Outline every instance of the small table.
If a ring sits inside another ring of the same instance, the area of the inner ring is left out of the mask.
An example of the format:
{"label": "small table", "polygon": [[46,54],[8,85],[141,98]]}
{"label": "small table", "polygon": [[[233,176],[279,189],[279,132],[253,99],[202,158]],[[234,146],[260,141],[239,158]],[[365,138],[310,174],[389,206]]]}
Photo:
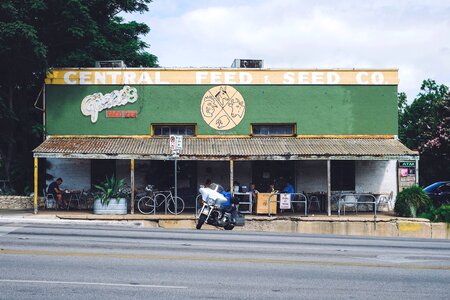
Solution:
{"label": "small table", "polygon": [[80,203],[82,192],[83,191],[77,190],[69,190],[69,191],[65,193],[69,195],[67,210],[69,210],[71,202],[74,201],[77,203],[77,207],[80,211],[81,209]]}
{"label": "small table", "polygon": [[[239,200],[240,200],[238,206],[239,204],[238,211],[242,213],[252,213],[253,205],[252,193],[250,192],[244,192],[246,193],[240,192],[236,192],[235,191],[234,196],[238,196]],[[243,205],[248,205],[248,210],[240,210],[240,206]],[[246,200],[245,197],[248,197],[247,201],[244,200]],[[240,199],[243,198],[245,199]],[[242,200],[244,201],[241,201]]]}

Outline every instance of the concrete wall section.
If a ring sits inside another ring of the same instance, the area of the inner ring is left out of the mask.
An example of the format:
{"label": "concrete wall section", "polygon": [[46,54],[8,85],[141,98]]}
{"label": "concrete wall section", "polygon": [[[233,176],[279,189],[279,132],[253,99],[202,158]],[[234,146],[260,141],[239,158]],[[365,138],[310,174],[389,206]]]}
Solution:
{"label": "concrete wall section", "polygon": [[[63,182],[60,188],[63,189],[73,189],[82,190],[80,189],[89,190],[91,187],[91,164],[90,160],[76,159],[47,159],[47,174],[51,174],[55,180],[59,177],[63,178]],[[53,180],[50,180],[45,183],[50,184]]]}
{"label": "concrete wall section", "polygon": [[355,170],[355,186],[356,192],[376,192],[389,193],[392,191],[396,194],[397,187],[396,178],[396,160],[390,160],[388,161],[356,161]]}
{"label": "concrete wall section", "polygon": [[304,192],[308,193],[313,192],[327,192],[327,161],[317,161],[297,161],[295,166],[296,170],[296,184],[295,189],[299,192]]}
{"label": "concrete wall section", "polygon": [[394,206],[397,192],[397,160],[390,160],[388,161],[356,161],[355,166],[355,189],[357,193],[366,193],[364,192],[389,195],[392,191],[393,195],[387,206],[382,208],[385,210],[392,210]]}

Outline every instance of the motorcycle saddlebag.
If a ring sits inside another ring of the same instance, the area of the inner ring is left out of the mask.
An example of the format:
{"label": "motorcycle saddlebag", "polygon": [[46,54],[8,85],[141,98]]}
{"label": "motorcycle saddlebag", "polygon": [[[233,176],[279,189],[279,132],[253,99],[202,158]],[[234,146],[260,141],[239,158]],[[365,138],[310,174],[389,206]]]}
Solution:
{"label": "motorcycle saddlebag", "polygon": [[235,222],[235,226],[244,226],[245,224],[245,219],[244,215],[241,215],[243,214],[237,212],[236,210],[234,213],[233,211],[232,217]]}

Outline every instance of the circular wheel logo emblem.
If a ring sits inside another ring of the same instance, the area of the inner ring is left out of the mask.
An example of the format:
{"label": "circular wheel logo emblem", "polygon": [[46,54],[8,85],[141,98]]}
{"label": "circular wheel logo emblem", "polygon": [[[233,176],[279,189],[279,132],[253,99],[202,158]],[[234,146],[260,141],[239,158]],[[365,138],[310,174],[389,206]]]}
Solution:
{"label": "circular wheel logo emblem", "polygon": [[233,128],[239,124],[245,115],[245,102],[241,94],[233,87],[224,85],[222,86],[217,86],[210,89],[204,94],[201,104],[201,113],[204,120],[210,127],[219,130],[228,130]]}

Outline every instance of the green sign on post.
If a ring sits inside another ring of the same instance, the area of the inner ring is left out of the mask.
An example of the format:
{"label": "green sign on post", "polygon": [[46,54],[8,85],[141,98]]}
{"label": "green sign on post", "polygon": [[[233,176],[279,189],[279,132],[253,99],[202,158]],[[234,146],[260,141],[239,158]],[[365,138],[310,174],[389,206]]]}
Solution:
{"label": "green sign on post", "polygon": [[402,161],[400,162],[399,163],[399,167],[415,167],[415,161]]}

